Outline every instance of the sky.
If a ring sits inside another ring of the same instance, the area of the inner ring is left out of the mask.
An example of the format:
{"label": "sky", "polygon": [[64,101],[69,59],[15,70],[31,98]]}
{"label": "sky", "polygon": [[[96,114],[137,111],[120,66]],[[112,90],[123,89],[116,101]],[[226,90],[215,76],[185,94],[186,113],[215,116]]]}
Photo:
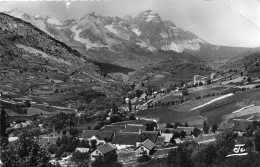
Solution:
{"label": "sky", "polygon": [[22,11],[31,15],[42,15],[40,16],[52,15],[61,20],[69,19],[73,18],[78,19],[87,14],[92,12],[106,16],[116,16],[123,17],[127,15],[131,15],[134,16],[143,11],[149,9],[159,14],[163,20],[171,20],[180,28],[190,31],[211,44],[242,47],[260,47],[260,0],[85,0],[77,1],[73,0],[61,1],[16,1],[0,0],[0,11],[9,11],[13,9],[17,9]]}

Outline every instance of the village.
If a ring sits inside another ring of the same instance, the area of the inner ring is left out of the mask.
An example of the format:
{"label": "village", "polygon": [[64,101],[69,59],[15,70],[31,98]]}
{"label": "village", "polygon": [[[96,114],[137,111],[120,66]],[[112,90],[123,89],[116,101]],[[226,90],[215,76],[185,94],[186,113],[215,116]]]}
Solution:
{"label": "village", "polygon": [[[9,126],[8,131],[9,135],[7,149],[18,139],[18,135],[25,132],[34,137],[38,140],[39,145],[47,149],[52,158],[51,163],[58,163],[62,166],[76,166],[72,159],[73,154],[76,152],[89,155],[89,161],[94,163],[97,158],[116,153],[118,162],[126,166],[142,163],[156,159],[162,159],[167,157],[170,151],[177,148],[179,144],[189,141],[194,141],[200,144],[207,144],[215,141],[217,135],[225,129],[221,128],[216,124],[209,126],[205,120],[200,126],[189,126],[189,119],[185,122],[176,122],[160,123],[155,119],[147,118],[138,116],[138,112],[148,110],[151,106],[152,102],[169,96],[184,97],[188,94],[188,90],[193,87],[201,86],[217,82],[223,78],[216,79],[215,73],[208,77],[194,76],[194,81],[182,87],[177,87],[173,90],[168,92],[162,88],[159,92],[154,92],[150,95],[142,94],[138,97],[126,98],[124,106],[113,106],[106,114],[102,113],[91,118],[92,122],[96,122],[95,126],[80,125],[83,119],[90,116],[69,108],[56,107],[60,113],[56,112],[51,114],[42,109],[36,108],[37,104],[28,102],[25,104],[30,106],[26,112],[31,113],[30,118],[25,121],[21,121],[13,119]],[[248,126],[252,124],[253,120],[247,119],[234,119],[233,124],[231,128],[241,136],[247,132]],[[17,102],[1,98],[1,103],[14,105]],[[21,115],[17,115],[12,112],[8,112],[7,116],[18,117],[21,119]],[[65,113],[61,113],[64,108]],[[183,100],[180,104],[185,103]]]}

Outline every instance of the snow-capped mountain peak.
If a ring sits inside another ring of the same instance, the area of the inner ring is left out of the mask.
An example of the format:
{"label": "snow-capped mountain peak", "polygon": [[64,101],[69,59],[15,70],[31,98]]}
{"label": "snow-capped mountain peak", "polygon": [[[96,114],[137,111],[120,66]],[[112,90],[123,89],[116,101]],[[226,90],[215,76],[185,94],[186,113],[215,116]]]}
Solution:
{"label": "snow-capped mountain peak", "polygon": [[61,21],[53,16],[49,15],[46,17],[46,22],[52,25],[60,26],[63,25],[62,21]]}

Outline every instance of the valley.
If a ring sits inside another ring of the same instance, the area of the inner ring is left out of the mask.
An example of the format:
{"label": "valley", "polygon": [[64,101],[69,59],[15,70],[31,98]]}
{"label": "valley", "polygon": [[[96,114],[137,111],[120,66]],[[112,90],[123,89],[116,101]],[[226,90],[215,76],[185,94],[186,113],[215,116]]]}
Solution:
{"label": "valley", "polygon": [[[232,137],[252,139],[259,127],[260,110],[260,48],[235,47],[212,45],[191,32],[180,28],[171,21],[162,19],[160,15],[151,10],[147,10],[139,13],[135,16],[117,17],[104,16],[93,13],[89,13],[78,19],[60,20],[52,16],[32,16],[16,9],[8,12],[0,13],[0,91],[1,121],[1,147],[4,151],[4,160],[5,164],[14,163],[7,158],[19,140],[34,142],[46,151],[48,160],[45,164],[77,167],[86,166],[101,167],[101,163],[116,166],[138,166],[144,164],[161,164],[165,167],[172,161],[171,156],[176,155],[187,144],[197,148],[190,151],[185,150],[181,152],[190,152],[214,146],[222,142],[222,136],[231,131]],[[196,158],[201,157],[194,153],[194,161],[200,165]]]}

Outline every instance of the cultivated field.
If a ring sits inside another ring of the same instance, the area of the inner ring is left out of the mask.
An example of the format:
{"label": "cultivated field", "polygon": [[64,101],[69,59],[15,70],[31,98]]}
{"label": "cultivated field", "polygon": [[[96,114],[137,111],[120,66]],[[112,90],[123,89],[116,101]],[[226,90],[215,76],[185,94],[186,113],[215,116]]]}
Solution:
{"label": "cultivated field", "polygon": [[[201,108],[190,112],[190,109],[203,104],[217,97],[216,96],[189,102],[179,105],[174,106],[157,108],[153,109],[149,109],[145,111],[141,111],[136,115],[139,117],[156,119],[159,123],[176,122],[183,122],[183,123],[187,121],[191,126],[201,125],[203,121],[207,119],[207,122],[211,125],[215,123],[222,126],[224,120],[227,124],[229,121],[226,116],[237,110],[254,103],[260,98],[260,89],[255,89],[251,90],[242,92],[238,92],[232,96],[228,97],[228,99],[224,100],[218,101],[207,106]],[[248,114],[250,118],[251,113],[249,112],[246,114],[246,112],[243,114],[237,114],[237,117],[240,117]],[[199,115],[202,111],[203,116]],[[256,113],[255,117],[259,115]],[[235,118],[235,116],[231,118]]]}

